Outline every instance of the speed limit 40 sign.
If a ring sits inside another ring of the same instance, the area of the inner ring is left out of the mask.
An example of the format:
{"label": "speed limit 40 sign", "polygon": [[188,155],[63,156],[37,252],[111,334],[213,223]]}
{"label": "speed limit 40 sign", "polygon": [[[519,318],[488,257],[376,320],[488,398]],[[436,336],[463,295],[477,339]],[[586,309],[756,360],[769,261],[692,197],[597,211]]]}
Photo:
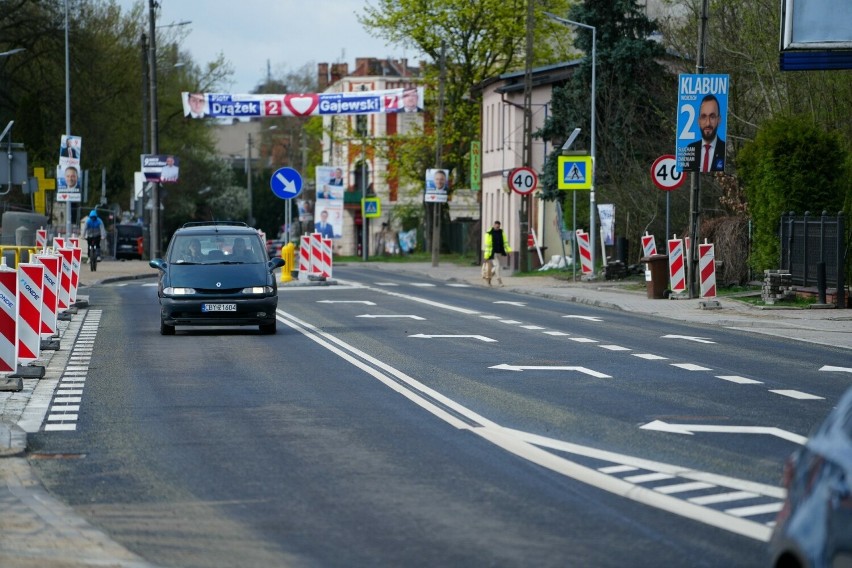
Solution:
{"label": "speed limit 40 sign", "polygon": [[686,178],[683,172],[679,172],[676,167],[677,163],[674,155],[663,155],[656,159],[651,168],[651,177],[654,184],[662,190],[669,191],[676,189],[684,183]]}
{"label": "speed limit 40 sign", "polygon": [[524,195],[531,193],[536,189],[538,181],[538,177],[533,169],[526,167],[519,167],[510,171],[508,179],[508,184],[510,189],[515,192]]}

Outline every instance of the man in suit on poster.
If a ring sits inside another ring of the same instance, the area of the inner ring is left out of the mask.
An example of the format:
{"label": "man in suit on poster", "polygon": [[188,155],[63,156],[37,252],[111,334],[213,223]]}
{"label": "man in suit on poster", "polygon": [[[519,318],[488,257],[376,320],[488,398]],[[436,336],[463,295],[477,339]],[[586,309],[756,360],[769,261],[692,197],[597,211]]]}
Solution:
{"label": "man in suit on poster", "polygon": [[698,171],[703,172],[724,171],[725,163],[725,141],[717,136],[717,132],[721,119],[719,102],[715,95],[709,94],[702,99],[699,110],[698,121],[702,139],[688,145],[690,159],[686,161],[684,169],[688,171]]}

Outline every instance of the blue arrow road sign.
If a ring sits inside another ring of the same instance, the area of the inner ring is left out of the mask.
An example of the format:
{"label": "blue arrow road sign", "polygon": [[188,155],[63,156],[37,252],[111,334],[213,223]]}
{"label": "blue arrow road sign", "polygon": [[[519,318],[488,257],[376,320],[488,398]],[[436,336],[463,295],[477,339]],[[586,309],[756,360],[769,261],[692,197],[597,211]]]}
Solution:
{"label": "blue arrow road sign", "polygon": [[282,167],[273,173],[270,182],[270,186],[274,194],[281,199],[290,199],[299,195],[302,189],[302,178],[298,171],[292,168],[286,167]]}

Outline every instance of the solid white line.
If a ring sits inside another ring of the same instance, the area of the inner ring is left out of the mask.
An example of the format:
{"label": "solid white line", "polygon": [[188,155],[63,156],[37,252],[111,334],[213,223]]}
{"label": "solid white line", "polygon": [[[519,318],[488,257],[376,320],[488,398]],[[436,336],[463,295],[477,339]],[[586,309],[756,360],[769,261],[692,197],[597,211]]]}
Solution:
{"label": "solid white line", "polygon": [[769,392],[796,399],[801,400],[824,400],[824,397],[822,397],[810,394],[795,390],[770,390]]}
{"label": "solid white line", "polygon": [[712,369],[701,366],[695,364],[685,363],[676,363],[670,365],[676,367],[686,370],[691,371],[709,371]]}
{"label": "solid white line", "polygon": [[724,376],[716,376],[716,378],[740,384],[762,384],[762,382],[757,380],[749,379],[744,377],[733,375],[728,375]]}
{"label": "solid white line", "polygon": [[711,495],[696,497],[688,499],[690,502],[701,505],[715,504],[728,502],[755,498],[760,496],[759,494],[746,491],[735,491]]}

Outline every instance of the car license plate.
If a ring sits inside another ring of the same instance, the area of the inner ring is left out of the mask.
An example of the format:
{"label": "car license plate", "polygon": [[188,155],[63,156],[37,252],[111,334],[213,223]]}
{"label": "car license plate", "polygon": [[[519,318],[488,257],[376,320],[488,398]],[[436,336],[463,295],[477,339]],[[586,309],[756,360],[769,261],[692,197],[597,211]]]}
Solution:
{"label": "car license plate", "polygon": [[206,303],[202,305],[202,312],[237,312],[236,304],[218,304]]}

